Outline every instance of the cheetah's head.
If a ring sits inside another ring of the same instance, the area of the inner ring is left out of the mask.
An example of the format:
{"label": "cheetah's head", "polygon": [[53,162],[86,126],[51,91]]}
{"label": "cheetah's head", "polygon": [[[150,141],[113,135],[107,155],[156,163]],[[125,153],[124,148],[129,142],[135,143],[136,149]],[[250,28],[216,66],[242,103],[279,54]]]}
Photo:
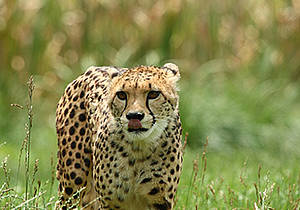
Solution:
{"label": "cheetah's head", "polygon": [[141,66],[131,69],[126,70],[112,80],[109,101],[112,114],[119,127],[123,132],[129,141],[134,142],[142,141],[147,142],[155,142],[162,134],[167,127],[169,122],[175,118],[177,114],[178,104],[178,98],[176,84],[180,77],[178,67],[174,64],[169,63],[161,67],[145,66]]}

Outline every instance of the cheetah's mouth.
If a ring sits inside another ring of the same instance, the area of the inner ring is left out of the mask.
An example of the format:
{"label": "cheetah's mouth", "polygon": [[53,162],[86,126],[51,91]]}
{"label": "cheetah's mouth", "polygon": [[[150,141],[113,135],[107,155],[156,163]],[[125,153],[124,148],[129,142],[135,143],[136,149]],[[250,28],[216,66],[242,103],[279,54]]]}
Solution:
{"label": "cheetah's mouth", "polygon": [[128,123],[128,132],[144,132],[149,130],[147,128],[143,128],[143,127],[139,119],[130,119]]}
{"label": "cheetah's mouth", "polygon": [[132,128],[128,128],[128,132],[144,132],[150,130],[146,128],[140,128],[136,129]]}

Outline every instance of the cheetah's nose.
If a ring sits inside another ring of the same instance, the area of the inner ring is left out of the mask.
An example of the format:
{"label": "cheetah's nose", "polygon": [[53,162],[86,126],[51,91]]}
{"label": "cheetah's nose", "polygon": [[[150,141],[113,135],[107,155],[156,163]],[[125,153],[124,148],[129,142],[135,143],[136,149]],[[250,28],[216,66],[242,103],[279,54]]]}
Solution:
{"label": "cheetah's nose", "polygon": [[130,120],[136,119],[140,121],[144,118],[145,114],[140,112],[128,112],[126,116],[127,119]]}

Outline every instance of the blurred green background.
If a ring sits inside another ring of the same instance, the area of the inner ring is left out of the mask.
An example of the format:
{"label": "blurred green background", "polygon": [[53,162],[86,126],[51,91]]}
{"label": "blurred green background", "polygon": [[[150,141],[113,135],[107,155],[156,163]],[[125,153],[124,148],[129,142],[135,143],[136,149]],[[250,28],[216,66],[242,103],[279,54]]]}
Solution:
{"label": "blurred green background", "polygon": [[78,1],[29,0],[0,0],[0,161],[9,155],[9,165],[13,174],[16,173],[19,153],[25,135],[26,111],[10,106],[14,102],[25,107],[28,100],[27,87],[26,83],[30,75],[34,76],[35,88],[33,102],[34,118],[32,132],[32,162],[36,159],[40,160],[40,177],[49,178],[50,157],[56,157],[55,109],[58,101],[66,85],[86,70],[89,65],[109,65],[129,67],[137,65],[161,65],[167,62],[174,62],[180,67],[182,78],[180,82],[180,107],[184,131],[189,133],[188,142],[189,152],[197,152],[209,136],[209,152],[216,156],[220,155],[234,158],[237,153],[252,158],[260,158],[280,164],[291,160],[291,165],[297,168],[300,160],[300,0],[251,0],[239,1],[233,0],[221,1],[217,0],[131,1],[104,0]]}

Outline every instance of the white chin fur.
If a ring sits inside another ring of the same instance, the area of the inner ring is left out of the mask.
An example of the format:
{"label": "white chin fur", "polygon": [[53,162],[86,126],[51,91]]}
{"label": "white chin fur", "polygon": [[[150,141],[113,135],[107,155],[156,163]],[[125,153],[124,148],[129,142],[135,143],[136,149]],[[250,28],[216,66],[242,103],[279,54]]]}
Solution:
{"label": "white chin fur", "polygon": [[162,134],[164,130],[167,126],[168,125],[168,121],[166,120],[158,120],[148,131],[140,132],[137,133],[133,132],[128,132],[128,130],[125,130],[125,134],[128,140],[134,143],[140,142],[149,143],[155,143],[155,142]]}

